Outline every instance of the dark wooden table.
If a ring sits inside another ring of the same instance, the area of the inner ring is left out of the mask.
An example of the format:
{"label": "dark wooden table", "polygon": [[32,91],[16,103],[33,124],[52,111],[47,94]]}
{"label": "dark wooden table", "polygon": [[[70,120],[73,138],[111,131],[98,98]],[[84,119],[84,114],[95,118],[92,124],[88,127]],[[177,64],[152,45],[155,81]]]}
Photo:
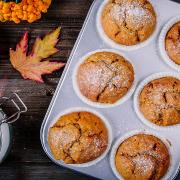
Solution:
{"label": "dark wooden table", "polygon": [[36,38],[34,37],[45,34],[60,25],[62,28],[61,40],[58,45],[60,52],[51,58],[54,60],[59,60],[66,62],[73,47],[89,8],[93,0],[54,0],[47,14],[43,15],[42,19],[32,24],[24,23],[17,25],[13,23],[1,23],[0,26],[0,94],[9,95],[12,91],[17,92],[21,96],[28,108],[28,112],[21,117],[13,126],[14,130],[14,137],[12,149],[10,154],[3,164],[0,165],[0,180],[39,180],[41,179],[46,180],[60,179],[64,180],[68,179],[90,179],[66,169],[57,166],[48,159],[41,146],[40,137],[40,130],[41,124],[53,95],[62,72],[62,70],[56,72],[50,75],[44,77],[46,82],[45,84],[39,84],[32,81],[23,80],[18,72],[12,68],[9,59],[9,55],[8,51],[10,47],[15,47],[15,45],[25,30],[30,31],[31,43]]}
{"label": "dark wooden table", "polygon": [[44,77],[46,84],[39,84],[32,81],[23,80],[18,72],[12,68],[9,60],[8,49],[11,47],[15,48],[15,45],[25,30],[30,31],[31,43],[36,36],[43,35],[58,26],[62,26],[61,40],[58,45],[60,52],[51,58],[54,60],[59,60],[66,62],[74,44],[90,6],[93,0],[54,0],[47,14],[43,15],[42,19],[32,24],[24,23],[17,25],[10,23],[1,23],[0,26],[0,95],[8,95],[12,92],[16,92],[21,96],[28,108],[28,112],[21,117],[13,126],[14,130],[14,138],[11,152],[7,159],[0,165],[0,180],[55,180],[59,179],[64,180],[79,179],[77,180],[93,179],[79,174],[55,165],[46,156],[41,146],[40,139],[40,134],[39,134],[42,121],[46,112],[62,72],[61,70],[50,75]]}

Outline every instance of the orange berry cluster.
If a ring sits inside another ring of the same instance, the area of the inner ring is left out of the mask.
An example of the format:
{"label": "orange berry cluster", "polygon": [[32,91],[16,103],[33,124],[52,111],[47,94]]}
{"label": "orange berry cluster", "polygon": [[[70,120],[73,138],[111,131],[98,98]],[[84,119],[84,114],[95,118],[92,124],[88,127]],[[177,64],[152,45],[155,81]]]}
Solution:
{"label": "orange berry cluster", "polygon": [[0,21],[2,22],[9,21],[13,21],[16,23],[20,23],[21,20],[24,20],[29,22],[30,23],[31,23],[41,18],[41,12],[46,13],[51,3],[51,0],[22,0],[21,2],[17,4],[15,2],[11,2],[5,3],[7,2],[0,1]]}

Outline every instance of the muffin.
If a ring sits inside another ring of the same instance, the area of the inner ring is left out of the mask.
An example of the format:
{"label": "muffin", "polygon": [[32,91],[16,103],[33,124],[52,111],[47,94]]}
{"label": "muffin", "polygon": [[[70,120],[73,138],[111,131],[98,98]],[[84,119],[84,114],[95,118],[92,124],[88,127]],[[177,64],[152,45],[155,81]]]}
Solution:
{"label": "muffin", "polygon": [[110,0],[107,4],[103,10],[101,20],[102,27],[106,35],[112,40],[117,43],[122,45],[129,46],[136,45],[146,40],[152,35],[155,30],[156,26],[156,14],[153,7],[149,1],[147,0]]}
{"label": "muffin", "polygon": [[94,114],[89,112],[76,112],[68,113],[60,117],[56,123],[49,129],[48,138],[48,142],[53,155],[56,160],[62,160],[68,164],[80,164],[89,162],[94,160],[101,156],[106,150],[108,146],[108,132],[106,127],[102,120]]}
{"label": "muffin", "polygon": [[165,39],[165,48],[167,52],[168,55],[172,61],[178,65],[180,65],[180,22],[176,22],[178,23],[174,24],[168,32]]}
{"label": "muffin", "polygon": [[142,134],[137,134],[127,139],[119,146],[115,156],[115,166],[119,174],[126,180],[158,180],[162,178],[167,172],[170,164],[170,157],[169,152],[165,144],[158,138],[152,135]]}
{"label": "muffin", "polygon": [[85,97],[92,102],[95,102],[103,104],[113,104],[115,103],[123,97],[125,96],[132,86],[132,85],[134,81],[134,73],[133,66],[123,57],[115,53],[111,52],[96,52],[88,57],[83,61],[78,68],[77,72],[76,77],[77,84],[81,94]]}
{"label": "muffin", "polygon": [[168,77],[163,77],[152,81],[145,86],[141,92],[139,98],[139,107],[141,112],[147,120],[159,126],[168,126],[175,125],[180,123],[180,80],[170,76]]}

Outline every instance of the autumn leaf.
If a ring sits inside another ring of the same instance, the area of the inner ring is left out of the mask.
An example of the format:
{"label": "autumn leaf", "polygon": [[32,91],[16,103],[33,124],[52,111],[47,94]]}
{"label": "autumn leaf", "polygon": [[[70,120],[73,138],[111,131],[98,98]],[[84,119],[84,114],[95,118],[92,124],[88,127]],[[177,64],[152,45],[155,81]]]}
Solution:
{"label": "autumn leaf", "polygon": [[24,79],[30,79],[39,82],[43,82],[42,75],[45,74],[49,74],[56,70],[57,70],[64,66],[64,63],[58,62],[52,62],[48,60],[43,61],[43,59],[47,58],[52,55],[58,52],[58,50],[55,46],[59,40],[58,38],[60,33],[60,28],[57,28],[57,29],[48,34],[42,39],[40,38],[36,38],[35,42],[32,49],[32,52],[28,54],[28,32],[26,32],[16,47],[16,50],[10,49],[10,61],[14,68],[20,72]]}

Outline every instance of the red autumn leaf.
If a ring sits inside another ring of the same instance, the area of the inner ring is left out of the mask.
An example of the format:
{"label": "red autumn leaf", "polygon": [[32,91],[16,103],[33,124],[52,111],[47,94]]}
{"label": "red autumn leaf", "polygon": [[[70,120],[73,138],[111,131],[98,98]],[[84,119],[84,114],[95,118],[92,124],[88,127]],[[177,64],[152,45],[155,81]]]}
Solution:
{"label": "red autumn leaf", "polygon": [[54,71],[59,69],[64,66],[64,63],[58,62],[52,62],[48,60],[42,61],[44,59],[58,52],[58,49],[56,48],[55,47],[59,39],[58,39],[60,32],[60,28],[57,28],[56,30],[46,35],[43,39],[37,38],[33,46],[32,52],[28,55],[28,32],[25,33],[23,37],[17,45],[16,50],[10,49],[10,61],[14,68],[20,72],[24,79],[29,79],[34,80],[38,82],[43,82],[42,75],[45,74],[50,74]]}

